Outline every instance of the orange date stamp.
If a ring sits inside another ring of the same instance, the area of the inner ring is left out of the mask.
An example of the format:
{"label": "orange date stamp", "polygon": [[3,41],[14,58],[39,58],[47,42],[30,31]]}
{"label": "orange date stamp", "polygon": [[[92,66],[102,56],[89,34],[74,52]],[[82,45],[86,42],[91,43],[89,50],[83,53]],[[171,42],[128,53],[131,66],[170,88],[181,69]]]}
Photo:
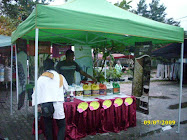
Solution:
{"label": "orange date stamp", "polygon": [[144,120],[143,124],[144,122],[144,125],[175,125],[176,121],[175,123],[175,120]]}

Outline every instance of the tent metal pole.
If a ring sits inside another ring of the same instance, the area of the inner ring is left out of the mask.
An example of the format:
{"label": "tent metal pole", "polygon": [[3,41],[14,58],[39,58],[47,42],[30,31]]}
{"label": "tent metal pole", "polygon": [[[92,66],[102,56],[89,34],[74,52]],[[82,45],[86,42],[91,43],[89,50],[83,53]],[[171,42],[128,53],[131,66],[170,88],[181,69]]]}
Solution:
{"label": "tent metal pole", "polygon": [[98,38],[100,37],[98,36],[96,36],[96,37],[89,41],[88,44],[91,42],[92,42]]}
{"label": "tent metal pole", "polygon": [[[87,42],[81,41],[77,39],[72,38],[63,36],[63,35],[63,34],[57,34],[52,33],[45,31],[40,31],[42,32],[51,34],[53,36],[57,36],[71,40],[75,41],[79,43],[85,44]],[[68,34],[64,34],[65,35],[66,35]],[[43,37],[42,35],[41,37]]]}
{"label": "tent metal pole", "polygon": [[87,46],[88,43],[88,32],[86,32],[86,41],[85,42]]}
{"label": "tent metal pole", "polygon": [[12,93],[12,72],[13,66],[12,68],[13,62],[13,46],[11,43],[11,73],[10,78],[11,76],[10,89],[10,104],[11,102],[10,107],[10,115],[14,114],[12,112],[12,106],[13,108],[12,103],[13,105],[12,100],[13,102]]}
{"label": "tent metal pole", "polygon": [[[106,79],[106,59],[105,61],[105,81]],[[107,50],[105,47],[105,52],[106,54]]]}
{"label": "tent metal pole", "polygon": [[[29,63],[28,58],[29,58],[28,54],[30,53],[28,53],[29,49],[28,51],[29,45],[29,40],[27,40],[27,84],[29,84]],[[26,115],[28,118],[28,105],[29,101],[28,96],[28,91],[26,91],[27,96],[26,101]]]}
{"label": "tent metal pole", "polygon": [[35,140],[38,140],[38,115],[37,100],[37,86],[38,72],[38,38],[39,30],[37,27],[35,30]]}
{"label": "tent metal pole", "polygon": [[97,34],[99,33],[90,32],[90,33],[98,36],[103,37],[106,39],[113,40],[120,43],[128,45],[127,43],[114,39],[107,37],[106,37],[102,35]]}
{"label": "tent metal pole", "polygon": [[18,67],[17,54],[17,48],[15,43],[15,53],[16,67],[16,85],[17,99],[17,103],[18,105],[19,93],[19,89],[18,85],[19,81],[18,76]]}
{"label": "tent metal pole", "polygon": [[182,43],[181,46],[181,57],[180,72],[180,89],[179,104],[178,119],[178,128],[177,133],[180,133],[180,123],[181,113],[181,109],[182,95],[182,89],[183,75],[183,59],[184,47],[184,43]]}
{"label": "tent metal pole", "polygon": [[99,40],[94,42],[90,42],[87,44],[92,44],[100,42],[105,42],[106,40],[105,38],[104,40]]}
{"label": "tent metal pole", "polygon": [[105,61],[105,80],[106,78],[106,59]]}

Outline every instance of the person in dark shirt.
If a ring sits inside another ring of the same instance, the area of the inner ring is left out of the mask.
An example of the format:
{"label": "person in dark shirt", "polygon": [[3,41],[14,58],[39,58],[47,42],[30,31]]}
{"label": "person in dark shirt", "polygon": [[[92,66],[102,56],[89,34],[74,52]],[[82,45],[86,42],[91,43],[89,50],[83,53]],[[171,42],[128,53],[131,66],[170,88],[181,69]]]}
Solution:
{"label": "person in dark shirt", "polygon": [[78,72],[82,75],[93,80],[95,83],[96,81],[96,79],[91,76],[83,71],[81,69],[79,65],[73,60],[74,58],[74,52],[70,49],[66,51],[66,60],[62,61],[61,61],[57,64],[56,69],[58,73],[63,74],[67,81],[69,85],[72,85],[74,82],[74,74],[76,70]]}

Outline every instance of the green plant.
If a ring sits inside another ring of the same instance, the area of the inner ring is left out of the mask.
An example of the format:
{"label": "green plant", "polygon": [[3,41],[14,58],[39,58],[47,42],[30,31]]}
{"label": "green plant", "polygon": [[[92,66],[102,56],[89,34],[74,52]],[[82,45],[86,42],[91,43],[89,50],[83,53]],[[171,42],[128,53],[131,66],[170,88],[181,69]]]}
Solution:
{"label": "green plant", "polygon": [[122,72],[120,73],[117,72],[115,68],[110,68],[106,71],[106,75],[107,79],[117,79],[122,78],[120,77],[124,74]]}
{"label": "green plant", "polygon": [[100,70],[99,69],[95,69],[94,68],[93,73],[95,76],[94,76],[99,83],[104,83],[106,80],[104,76],[104,72],[101,72],[98,76],[98,74]]}
{"label": "green plant", "polygon": [[[103,70],[104,66],[105,68],[105,63],[108,56],[110,56],[110,60],[113,61],[114,61],[114,59],[112,55],[110,54],[110,50],[105,49],[107,48],[99,49],[98,48],[96,49],[95,47],[94,52],[94,65],[93,74],[95,78],[96,78],[98,82],[102,83],[106,81]],[[103,61],[101,65],[101,69],[99,69],[95,67],[96,59],[97,59],[96,56],[99,52],[103,53]]]}
{"label": "green plant", "polygon": [[128,68],[126,68],[126,69],[123,73],[123,75],[132,76],[133,76],[133,70]]}

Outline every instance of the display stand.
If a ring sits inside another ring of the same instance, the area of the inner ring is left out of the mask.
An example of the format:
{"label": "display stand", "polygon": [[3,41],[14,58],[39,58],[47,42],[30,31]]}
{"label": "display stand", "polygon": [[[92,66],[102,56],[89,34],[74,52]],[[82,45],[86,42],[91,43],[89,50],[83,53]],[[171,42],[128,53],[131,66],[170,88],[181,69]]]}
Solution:
{"label": "display stand", "polygon": [[134,76],[132,88],[132,94],[136,97],[137,101],[136,100],[137,106],[137,110],[145,114],[149,114],[149,94],[150,80],[151,62],[150,56],[149,56],[151,52],[152,46],[151,42],[139,42],[141,43],[136,43],[137,48],[138,48],[136,52],[135,50],[135,57]]}

